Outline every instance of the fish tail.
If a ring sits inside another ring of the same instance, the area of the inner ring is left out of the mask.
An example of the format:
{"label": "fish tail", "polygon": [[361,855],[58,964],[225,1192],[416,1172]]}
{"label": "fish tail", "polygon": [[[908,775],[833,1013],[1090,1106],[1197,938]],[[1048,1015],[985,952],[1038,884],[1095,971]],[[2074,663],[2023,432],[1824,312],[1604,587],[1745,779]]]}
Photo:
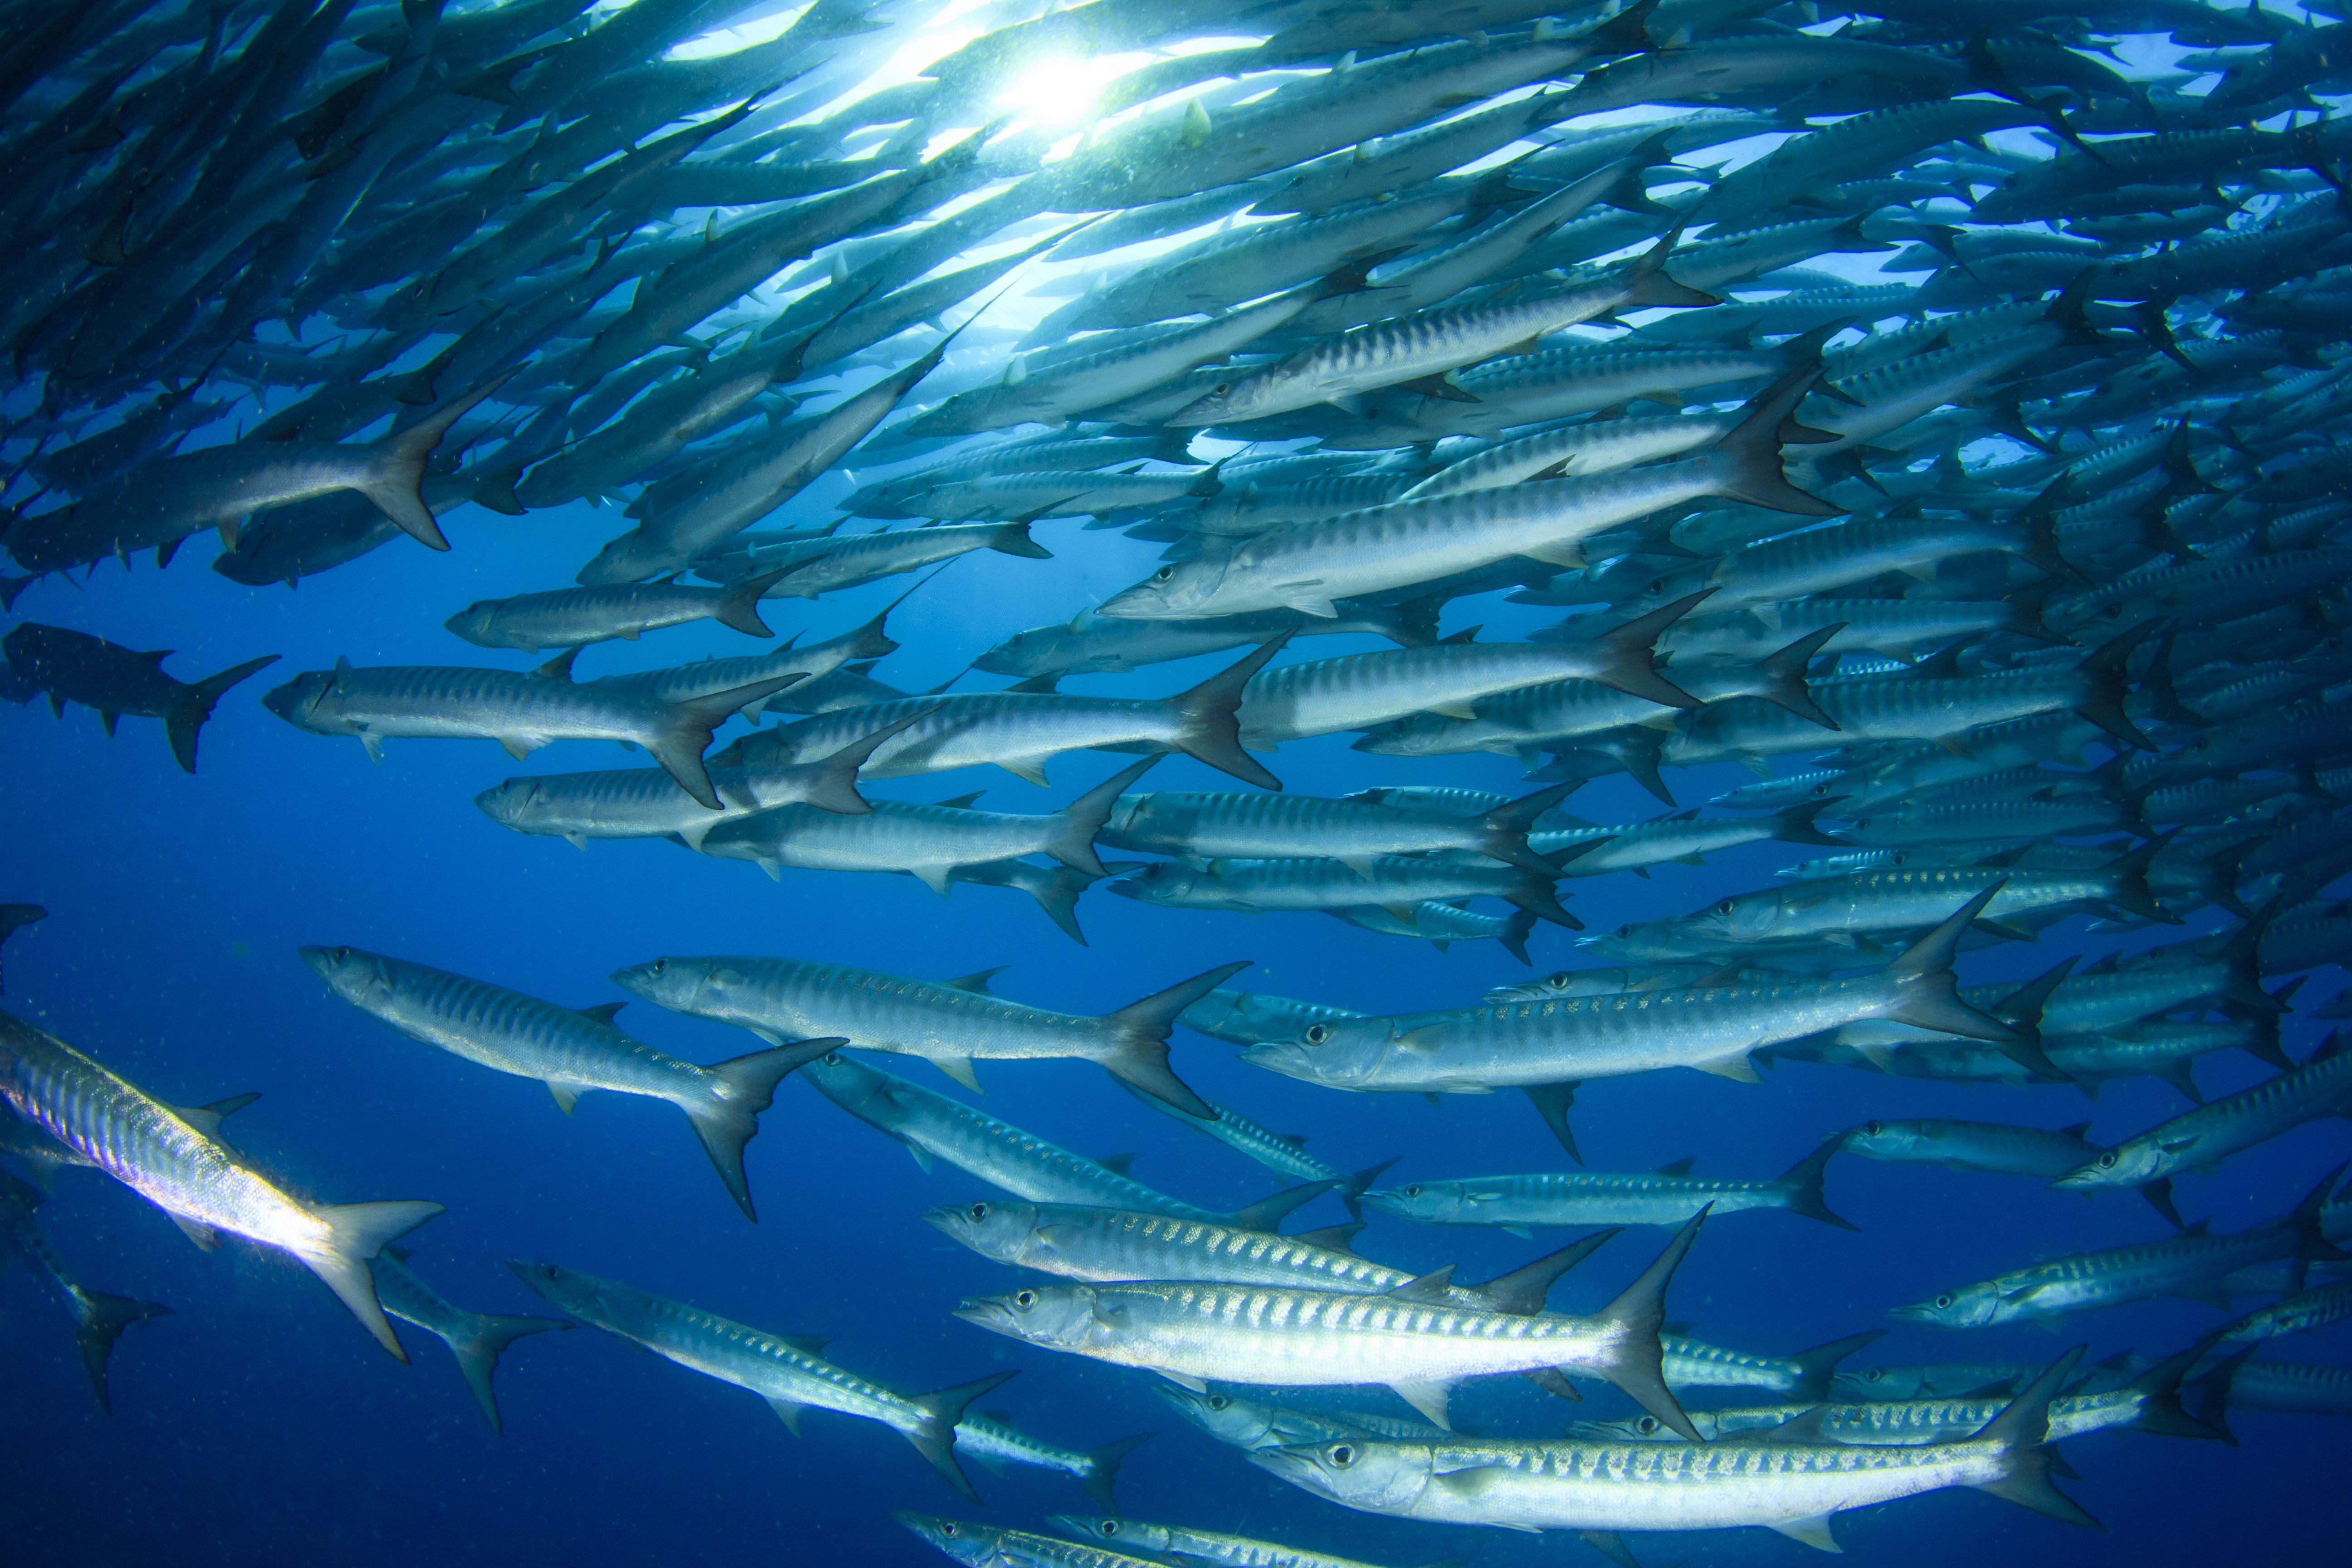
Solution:
{"label": "fish tail", "polygon": [[471,1318],[470,1331],[447,1341],[460,1371],[481,1410],[495,1432],[502,1435],[502,1422],[493,1395],[492,1380],[499,1353],[516,1339],[533,1334],[572,1329],[569,1321],[533,1317],[477,1314]]}
{"label": "fish tail", "polygon": [[1719,439],[1713,450],[1729,459],[1729,472],[1717,482],[1716,495],[1793,514],[1821,517],[1838,516],[1844,510],[1789,483],[1781,464],[1782,427],[1818,378],[1818,370],[1801,367],[1782,376],[1750,401],[1739,424]]}
{"label": "fish tail", "polygon": [[1654,1262],[1596,1318],[1599,1322],[1619,1326],[1623,1333],[1612,1364],[1595,1370],[1688,1442],[1704,1440],[1664,1382],[1659,1331],[1664,1321],[1664,1288],[1694,1241],[1712,1205],[1708,1205],[1687,1221]]}
{"label": "fish tail", "polygon": [[1213,1121],[1217,1110],[1176,1078],[1168,1066],[1167,1038],[1182,1010],[1252,964],[1252,961],[1236,961],[1181,983],[1106,1016],[1120,1041],[1110,1055],[1101,1058],[1101,1064],[1116,1077],[1194,1117]]}
{"label": "fish tail", "polygon": [[2047,1447],[2049,1405],[2071,1375],[2084,1351],[2077,1345],[2047,1369],[1970,1440],[1996,1446],[2001,1452],[2001,1464],[1994,1478],[1974,1483],[1980,1489],[2061,1521],[2094,1529],[2105,1529],[2095,1518],[2057,1490],[2052,1480],[2053,1453]]}
{"label": "fish tail", "polygon": [[1295,634],[1286,631],[1271,639],[1221,673],[1167,700],[1183,722],[1175,742],[1177,748],[1209,765],[1258,787],[1278,792],[1282,783],[1246,753],[1239,742],[1238,710],[1247,683]]}
{"label": "fish tail", "polygon": [[[1767,656],[1759,666],[1763,687],[1752,695],[1832,731],[1843,727],[1813,700],[1806,677],[1812,658],[1847,625],[1842,622],[1822,626]],[[1841,841],[1819,837],[1797,842],[1836,843]]]}
{"label": "fish tail", "polygon": [[1521,1086],[1521,1090],[1571,1161],[1581,1166],[1583,1162],[1568,1118],[1573,1107],[1579,1081],[1566,1081],[1551,1084]]}
{"label": "fish tail", "polygon": [[422,498],[421,487],[429,457],[449,427],[461,416],[497,390],[508,377],[503,376],[454,399],[423,420],[382,440],[374,447],[365,482],[357,487],[383,515],[416,540],[433,549],[446,551],[451,546]]}
{"label": "fish tail", "polygon": [[102,1292],[82,1291],[77,1300],[75,1339],[101,1411],[111,1412],[106,1365],[116,1340],[128,1324],[172,1313],[172,1309],[161,1304]]}
{"label": "fish tail", "polygon": [[1851,847],[1847,842],[1820,830],[1815,825],[1815,819],[1822,812],[1843,802],[1844,796],[1832,796],[1822,800],[1800,802],[1775,814],[1768,819],[1772,828],[1771,838],[1780,842],[1846,848]]}
{"label": "fish tail", "polygon": [[1095,852],[1094,838],[1100,833],[1121,795],[1133,784],[1165,754],[1157,752],[1124,769],[1059,810],[1053,837],[1044,847],[1044,852],[1055,860],[1093,879],[1108,875]]}
{"label": "fish tail", "polygon": [[1958,940],[2006,884],[2006,879],[1990,886],[1907,949],[1880,973],[1899,984],[1896,1001],[1885,1016],[1911,1026],[2003,1046],[2021,1037],[2015,1029],[1961,1001],[1950,965]]}
{"label": "fish tail", "polygon": [[1706,307],[1722,303],[1718,296],[1685,286],[1666,274],[1664,265],[1679,240],[1683,225],[1677,224],[1634,263],[1626,279],[1627,299],[1620,310],[1648,307]]}
{"label": "fish tail", "polygon": [[2127,1385],[2142,1396],[2140,1413],[2127,1425],[2134,1429],[2170,1436],[2222,1441],[2224,1433],[2190,1414],[2181,1401],[2183,1377],[2211,1350],[2224,1330],[2216,1330],[2203,1336],[2184,1350],[2149,1368]]}
{"label": "fish tail", "polygon": [[2092,652],[2077,668],[2088,685],[2088,693],[2072,711],[2135,749],[2152,752],[2158,749],[2127,714],[2123,702],[2130,688],[2128,660],[2139,643],[2156,629],[2161,618],[2152,618],[2126,630]]}
{"label": "fish tail", "polygon": [[1373,628],[1381,636],[1403,647],[1433,647],[1438,639],[1439,616],[1449,595],[1432,593],[1373,613],[1383,624]]}
{"label": "fish tail", "polygon": [[315,1212],[329,1226],[329,1235],[314,1250],[299,1254],[299,1260],[319,1277],[387,1352],[404,1364],[408,1360],[378,1300],[369,1263],[384,1246],[444,1211],[443,1205],[426,1201],[395,1200],[322,1206]]}
{"label": "fish tail", "polygon": [[1118,1513],[1113,1496],[1113,1488],[1120,1463],[1129,1453],[1158,1435],[1154,1432],[1147,1432],[1117,1440],[1087,1452],[1075,1476],[1101,1510],[1113,1515]]}
{"label": "fish tail", "polygon": [[1559,900],[1554,882],[1566,862],[1600,847],[1601,839],[1569,847],[1548,859],[1546,871],[1528,874],[1512,888],[1496,890],[1501,898],[1538,919],[1572,930],[1584,930],[1583,922],[1567,910]]}
{"label": "fish tail", "polygon": [[840,748],[817,763],[818,778],[806,788],[806,803],[840,815],[869,815],[873,807],[856,790],[859,771],[883,743],[937,710],[929,708],[907,716]]}
{"label": "fish tail", "polygon": [[967,1500],[977,1505],[982,1501],[954,1459],[955,1428],[970,1405],[1018,1373],[1010,1370],[961,1384],[915,1396],[909,1402],[921,1411],[925,1418],[915,1430],[902,1434]]}
{"label": "fish tail", "polygon": [[1537,923],[1537,918],[1529,911],[1515,909],[1512,914],[1506,918],[1506,924],[1496,939],[1506,951],[1524,965],[1534,967],[1526,944]]}
{"label": "fish tail", "polygon": [[746,705],[804,679],[804,673],[796,672],[695,699],[668,704],[668,721],[646,747],[672,779],[709,810],[723,809],[711,785],[701,756],[718,725]]}
{"label": "fish tail", "polygon": [[168,739],[174,756],[184,772],[194,773],[199,731],[210,717],[218,700],[232,688],[278,659],[278,656],[271,655],[247,661],[187,686],[178,695],[165,719]]}
{"label": "fish tail", "polygon": [[759,604],[769,589],[804,563],[797,563],[770,573],[747,579],[730,589],[713,610],[711,618],[730,628],[754,637],[770,637],[775,635],[759,615]]}
{"label": "fish tail", "polygon": [[1657,672],[1655,641],[1674,624],[1715,591],[1711,587],[1684,597],[1584,643],[1568,645],[1587,658],[1597,652],[1604,661],[1601,668],[1579,672],[1586,678],[1635,697],[1673,708],[1697,709],[1702,703]]}
{"label": "fish tail", "polygon": [[2169,924],[2183,924],[2182,919],[2158,905],[2146,878],[2155,858],[2171,844],[2182,829],[2177,827],[2126,852],[2101,868],[2110,884],[2105,900],[2132,914]]}
{"label": "fish tail", "polygon": [[1528,836],[1536,821],[1580,786],[1580,780],[1539,790],[1500,806],[1480,817],[1480,853],[1518,866],[1548,879],[1557,873],[1550,862],[1535,853],[1528,844]]}
{"label": "fish tail", "polygon": [[1827,1207],[1823,1183],[1827,1161],[1842,1148],[1837,1142],[1825,1142],[1778,1178],[1790,1188],[1784,1207],[1792,1214],[1850,1230],[1860,1229]]}
{"label": "fish tail", "polygon": [[1998,1016],[2014,1030],[2016,1038],[1993,1043],[2005,1054],[2037,1077],[2053,1081],[2073,1081],[2073,1076],[2058,1067],[2043,1049],[2042,1025],[2048,1001],[2077,963],[2079,955],[2070,955],[2007,997],[1998,1005]]}
{"label": "fish tail", "polygon": [[705,1070],[721,1079],[726,1092],[686,1108],[691,1124],[721,1180],[748,1219],[757,1222],[741,1162],[745,1145],[758,1132],[758,1116],[771,1106],[775,1087],[793,1071],[849,1043],[845,1037],[832,1037],[786,1043],[709,1066]]}

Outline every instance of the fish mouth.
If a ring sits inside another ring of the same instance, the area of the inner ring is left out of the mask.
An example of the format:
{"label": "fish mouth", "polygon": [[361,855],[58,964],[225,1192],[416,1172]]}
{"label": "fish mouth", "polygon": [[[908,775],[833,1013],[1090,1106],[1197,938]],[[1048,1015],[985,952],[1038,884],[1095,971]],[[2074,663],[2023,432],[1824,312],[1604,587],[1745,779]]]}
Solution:
{"label": "fish mouth", "polygon": [[2051,1186],[2057,1189],[2080,1190],[2100,1186],[2106,1184],[2102,1173],[2095,1166],[2085,1166],[2059,1176],[2051,1182]]}
{"label": "fish mouth", "polygon": [[985,1299],[966,1299],[950,1310],[952,1316],[987,1330],[1017,1338],[1018,1333],[1010,1313],[1002,1303]]}
{"label": "fish mouth", "polygon": [[1296,1047],[1285,1043],[1267,1042],[1249,1047],[1239,1053],[1239,1059],[1276,1073],[1309,1081],[1316,1081],[1318,1077]]}
{"label": "fish mouth", "polygon": [[298,954],[308,967],[322,980],[330,979],[333,966],[330,957],[330,950],[322,946],[305,945],[298,948]]}
{"label": "fish mouth", "polygon": [[1129,878],[1115,880],[1107,884],[1107,889],[1115,894],[1139,901],[1149,901],[1147,886],[1140,879]]}
{"label": "fish mouth", "polygon": [[1308,1486],[1320,1479],[1320,1469],[1310,1451],[1280,1447],[1251,1450],[1246,1457],[1250,1462],[1295,1485]]}
{"label": "fish mouth", "polygon": [[1889,1309],[1885,1316],[1893,1321],[1939,1324],[1941,1321],[1936,1309],[1927,1304],[1910,1304]]}

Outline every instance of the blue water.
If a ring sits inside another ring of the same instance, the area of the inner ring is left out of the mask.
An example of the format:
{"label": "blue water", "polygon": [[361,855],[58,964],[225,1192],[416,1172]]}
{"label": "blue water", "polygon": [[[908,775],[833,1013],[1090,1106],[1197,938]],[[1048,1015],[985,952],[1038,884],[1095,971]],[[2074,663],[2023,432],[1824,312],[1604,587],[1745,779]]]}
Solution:
{"label": "blue water", "polygon": [[[1134,1373],[1010,1343],[947,1315],[1010,1277],[922,1225],[922,1210],[984,1191],[949,1167],[925,1176],[899,1149],[797,1084],[783,1087],[747,1158],[761,1223],[746,1225],[670,1107],[593,1095],[567,1120],[536,1083],[497,1076],[384,1030],[330,996],[294,955],[299,943],[353,943],[578,1005],[616,998],[609,971],[665,953],[766,952],[943,977],[1004,963],[1002,994],[1075,1012],[1105,1011],[1229,959],[1257,962],[1238,984],[1377,1012],[1454,1005],[1528,972],[1486,942],[1437,951],[1311,916],[1196,915],[1090,892],[1079,906],[1091,947],[1073,946],[1020,894],[965,886],[943,902],[910,879],[760,871],[654,842],[568,845],[504,831],[470,797],[507,775],[625,764],[611,746],[567,742],[514,765],[490,742],[393,742],[385,758],[281,725],[255,699],[279,678],[332,663],[491,662],[439,626],[471,599],[547,586],[618,528],[580,506],[512,520],[460,512],[447,556],[398,542],[292,592],[238,588],[191,562],[44,589],[26,613],[173,655],[182,679],[273,651],[285,662],[221,704],[193,779],[177,771],[156,722],[0,708],[6,898],[51,910],[5,947],[6,1004],[175,1102],[261,1090],[231,1135],[293,1190],[326,1200],[431,1197],[448,1210],[410,1237],[420,1274],[474,1310],[541,1312],[501,1262],[544,1258],[783,1332],[828,1334],[843,1365],[909,1391],[1020,1370],[986,1405],[1047,1439],[1083,1447],[1157,1427],[1119,1482],[1127,1513],[1270,1535],[1399,1567],[1469,1552],[1481,1565],[1601,1561],[1572,1540],[1454,1531],[1349,1514],[1297,1493],[1173,1418]],[[440,1344],[406,1328],[414,1365],[397,1366],[293,1263],[236,1243],[202,1255],[156,1210],[94,1172],[66,1171],[41,1217],[68,1265],[91,1287],[168,1302],[176,1315],[129,1330],[113,1359],[111,1418],[91,1401],[62,1315],[23,1270],[0,1278],[0,1559],[13,1564],[742,1563],[920,1564],[939,1560],[889,1521],[888,1510],[965,1510],[914,1452],[880,1426],[814,1412],[796,1442],[756,1399],[588,1331],[522,1341],[502,1361],[503,1439],[483,1424]],[[1768,1211],[1710,1224],[1670,1292],[1669,1314],[1713,1342],[1780,1352],[1883,1323],[1884,1310],[2045,1255],[2161,1237],[2170,1227],[2129,1193],[2090,1201],[2009,1179],[1838,1159],[1828,1197],[1858,1234]],[[1837,1529],[1856,1559],[1935,1564],[2302,1562],[2333,1555],[2342,1426],[2242,1411],[2239,1447],[2108,1432],[2067,1445],[2082,1479],[2064,1484],[2113,1533],[2078,1531],[1979,1493],[1952,1490],[1843,1516]],[[1696,1154],[1702,1173],[1769,1176],[1860,1120],[1939,1113],[2056,1127],[2088,1117],[2106,1142],[2183,1109],[2164,1083],[1974,1089],[1797,1063],[1754,1087],[1682,1071],[1589,1086],[1576,1124],[1591,1168],[1636,1170]],[[1192,1085],[1349,1168],[1397,1154],[1399,1178],[1554,1168],[1561,1156],[1522,1098],[1341,1097],[1236,1063],[1229,1047],[1180,1031],[1174,1063]],[[1059,523],[1038,530],[1057,561],[967,557],[896,615],[885,679],[920,689],[1011,631],[1058,618],[1148,571],[1152,547]],[[984,1065],[987,1110],[1084,1152],[1139,1152],[1139,1180],[1221,1208],[1264,1195],[1278,1180],[1137,1102],[1084,1063]],[[2051,1358],[2070,1342],[2166,1355],[2219,1320],[2210,1307],[2161,1300],[2073,1321],[2063,1339],[2026,1326],[1958,1335],[1899,1327],[1856,1363]],[[2306,1127],[2180,1184],[2182,1209],[2230,1230],[2279,1213],[2347,1148],[2342,1122]],[[1696,867],[1567,884],[1592,927],[1691,909],[1817,850],[1766,844]],[[1519,787],[1504,758],[1384,762],[1325,738],[1266,759],[1293,791],[1335,794],[1381,782]],[[1375,1219],[1360,1245],[1381,1260],[1485,1278],[1557,1243]],[[1043,792],[993,770],[887,782],[876,794],[933,800],[983,787],[993,809],[1048,810],[1110,773],[1119,758],[1064,756]],[[1463,1390],[1458,1422],[1528,1436],[1626,1407],[1608,1390],[1579,1411],[1513,1378]],[[1645,1563],[1802,1563],[1805,1547],[1752,1531],[1633,1539]],[[583,676],[747,650],[745,638],[707,624],[588,650]],[[973,1471],[992,1522],[1029,1525],[1087,1502],[1064,1476]],[[712,1061],[752,1048],[748,1036],[632,1002],[621,1024],[665,1051]],[[1559,1288],[1560,1309],[1598,1306],[1647,1262],[1664,1233],[1632,1230]],[[904,586],[887,583],[814,605],[771,601],[774,624],[821,637],[858,622]],[[1968,955],[1964,981],[2036,973],[2061,952],[2102,950],[2075,919],[2038,945]],[[1622,777],[1590,785],[1569,805],[1594,821],[1640,819],[1658,808]],[[1071,690],[1176,691],[1224,657],[1069,686]],[[1540,617],[1487,598],[1451,605],[1445,631],[1482,621],[1501,637]],[[1746,781],[1728,767],[1669,775],[1685,805]],[[2264,1076],[2251,1058],[2200,1061],[2209,1095]],[[1154,787],[1224,788],[1223,777],[1176,757]],[[1538,972],[1574,963],[1568,932],[1538,929]],[[772,522],[820,520],[838,474]],[[2342,1357],[2341,1338],[2280,1346],[2296,1360]],[[2305,1055],[2315,1026],[2289,1019],[2289,1053]],[[1296,1223],[1343,1218],[1328,1198]]]}

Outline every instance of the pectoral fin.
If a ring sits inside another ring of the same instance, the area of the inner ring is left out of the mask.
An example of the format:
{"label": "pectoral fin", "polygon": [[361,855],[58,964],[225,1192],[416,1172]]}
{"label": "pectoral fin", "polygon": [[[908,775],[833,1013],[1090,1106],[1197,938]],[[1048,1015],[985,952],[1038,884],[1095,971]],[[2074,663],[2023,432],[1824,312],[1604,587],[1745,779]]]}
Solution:
{"label": "pectoral fin", "polygon": [[961,1087],[974,1093],[984,1092],[977,1079],[970,1058],[937,1057],[929,1058],[940,1070]]}
{"label": "pectoral fin", "polygon": [[1448,1398],[1452,1384],[1444,1380],[1421,1380],[1391,1383],[1391,1388],[1433,1424],[1443,1429],[1451,1430],[1447,1414]]}

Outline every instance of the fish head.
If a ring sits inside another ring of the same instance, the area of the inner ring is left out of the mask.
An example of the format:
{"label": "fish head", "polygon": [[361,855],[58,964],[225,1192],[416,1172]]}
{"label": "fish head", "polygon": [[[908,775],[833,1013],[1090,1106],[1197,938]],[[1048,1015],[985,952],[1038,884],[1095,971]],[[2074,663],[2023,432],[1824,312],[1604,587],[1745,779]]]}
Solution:
{"label": "fish head", "polygon": [[474,802],[479,810],[501,825],[519,831],[525,831],[545,804],[544,782],[535,777],[510,778],[475,795]]}
{"label": "fish head", "polygon": [[[583,586],[611,585],[641,582],[676,569],[683,563],[675,552],[663,550],[641,526],[607,542],[574,578]],[[460,616],[470,616],[485,607],[478,603]],[[455,623],[458,617],[451,617],[450,629],[458,630]],[[460,636],[469,635],[459,629]]]}
{"label": "fish head", "polygon": [[1575,939],[1578,947],[1622,963],[1666,963],[1691,960],[1695,951],[1690,942],[1683,939],[1679,922],[1669,920],[1622,923],[1610,931],[1591,933]]}
{"label": "fish head", "polygon": [[1108,889],[1120,896],[1149,903],[1198,907],[1214,907],[1201,903],[1195,895],[1206,890],[1202,885],[1213,881],[1205,866],[1198,862],[1178,859],[1151,862],[1137,872],[1108,884]]}
{"label": "fish head", "polygon": [[1172,1532],[1165,1526],[1129,1521],[1114,1516],[1063,1514],[1049,1516],[1049,1522],[1076,1539],[1125,1553],[1166,1552],[1173,1542]]}
{"label": "fish head", "polygon": [[303,961],[342,1000],[372,1011],[394,990],[383,959],[379,955],[347,946],[303,946],[297,951]]}
{"label": "fish head", "polygon": [[1039,1225],[1039,1208],[1034,1204],[1007,1202],[991,1199],[934,1208],[926,1213],[925,1221],[963,1245],[991,1259],[1008,1264],[1022,1265]]}
{"label": "fish head", "polygon": [[1098,1325],[1108,1326],[1093,1287],[1078,1284],[1024,1288],[995,1296],[964,1300],[953,1310],[954,1316],[996,1333],[1048,1348],[1078,1351],[1092,1342]]}
{"label": "fish head", "polygon": [[1269,1444],[1275,1426],[1272,1411],[1265,1405],[1218,1391],[1197,1392],[1163,1380],[1151,1384],[1153,1392],[1176,1409],[1178,1413],[1220,1442],[1241,1448],[1257,1448]]}
{"label": "fish head", "polygon": [[1784,889],[1767,889],[1724,898],[1709,907],[1670,922],[1687,942],[1753,942],[1769,938],[1779,925]]}
{"label": "fish head", "polygon": [[1031,678],[1065,668],[1063,647],[1071,638],[1071,628],[1066,626],[1050,626],[1018,632],[972,659],[971,668],[986,673]]}
{"label": "fish head", "polygon": [[1370,1190],[1360,1194],[1359,1200],[1364,1206],[1388,1215],[1425,1223],[1476,1223],[1479,1197],[1471,1190],[1473,1184],[1451,1181],[1412,1184],[1392,1188]]}
{"label": "fish head", "polygon": [[1243,1060],[1285,1076],[1337,1088],[1350,1088],[1369,1079],[1386,1057],[1394,1032],[1386,1018],[1368,1017],[1310,1022],[1287,1040],[1271,1040],[1247,1047],[1240,1054]]}
{"label": "fish head", "polygon": [[505,646],[495,636],[494,628],[500,604],[494,600],[481,600],[453,615],[445,621],[445,628],[464,639],[481,647],[497,647]]}
{"label": "fish head", "polygon": [[330,734],[343,732],[343,728],[328,700],[336,684],[336,671],[308,671],[266,692],[261,699],[263,706],[280,719],[301,729]]}
{"label": "fish head", "polygon": [[1997,1321],[2002,1299],[1999,1288],[1989,1282],[1982,1282],[1940,1293],[1927,1301],[1891,1309],[1886,1316],[1894,1320],[1953,1330],[1990,1326]]}
{"label": "fish head", "polygon": [[1376,755],[1406,756],[1435,755],[1452,748],[1451,734],[1460,721],[1442,715],[1423,713],[1380,726],[1363,733],[1351,744],[1350,749]]}
{"label": "fish head", "polygon": [[[1572,1423],[1570,1432],[1571,1436],[1610,1442],[1667,1440],[1683,1441],[1681,1437],[1654,1416],[1646,1415],[1606,1421]],[[1698,1412],[1694,1418],[1702,1421],[1707,1413]]]}
{"label": "fish head", "polygon": [[897,1522],[947,1556],[971,1568],[988,1568],[1000,1561],[1000,1545],[1003,1531],[997,1527],[917,1513],[910,1510],[898,1510],[892,1514]]}
{"label": "fish head", "polygon": [[2087,1191],[2104,1187],[2137,1187],[2156,1178],[2163,1155],[2154,1143],[2135,1141],[2115,1149],[2103,1151],[2091,1162],[2053,1180],[2053,1187]]}
{"label": "fish head", "polygon": [[1244,420],[1252,416],[1257,407],[1269,401],[1268,394],[1274,390],[1274,383],[1267,377],[1237,374],[1212,384],[1208,391],[1164,420],[1171,428],[1202,426]]}
{"label": "fish head", "polygon": [[1927,1368],[1905,1366],[1877,1366],[1865,1369],[1842,1370],[1835,1373],[1832,1384],[1832,1394],[1842,1398],[1878,1401],[1912,1399],[1927,1396]]}
{"label": "fish head", "polygon": [[1207,613],[1204,607],[1222,585],[1233,555],[1232,550],[1203,549],[1201,552],[1160,566],[1142,582],[1112,595],[1097,608],[1097,615],[1117,619],[1185,619]]}
{"label": "fish head", "polygon": [[663,957],[612,973],[610,978],[623,988],[642,998],[671,1011],[701,1016],[731,1016],[738,1010],[734,1003],[751,984],[748,976],[723,959]]}
{"label": "fish head", "polygon": [[1847,1131],[1840,1138],[1841,1150],[1870,1158],[1896,1161],[1917,1159],[1934,1137],[1933,1123],[1916,1121],[1874,1121]]}
{"label": "fish head", "polygon": [[1433,1452],[1427,1446],[1371,1442],[1348,1437],[1314,1444],[1265,1448],[1253,1451],[1248,1458],[1255,1464],[1301,1489],[1360,1511],[1393,1514],[1408,1513],[1432,1482]]}

